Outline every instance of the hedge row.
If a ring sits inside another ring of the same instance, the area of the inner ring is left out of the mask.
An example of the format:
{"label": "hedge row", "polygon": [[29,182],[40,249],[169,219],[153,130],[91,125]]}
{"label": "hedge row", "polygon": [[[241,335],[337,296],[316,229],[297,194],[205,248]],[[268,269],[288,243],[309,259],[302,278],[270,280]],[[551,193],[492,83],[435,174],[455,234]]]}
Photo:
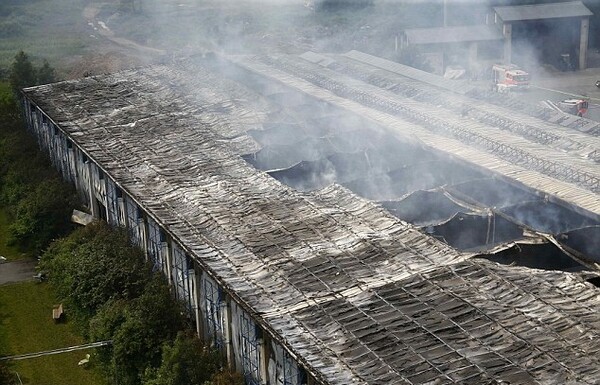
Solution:
{"label": "hedge row", "polygon": [[71,231],[70,214],[77,205],[77,197],[73,187],[64,182],[58,173],[52,168],[48,159],[39,149],[35,140],[24,128],[17,102],[10,86],[6,83],[0,83],[0,205],[8,214],[12,222],[9,228],[9,242],[17,246],[24,251],[38,253],[54,239]]}

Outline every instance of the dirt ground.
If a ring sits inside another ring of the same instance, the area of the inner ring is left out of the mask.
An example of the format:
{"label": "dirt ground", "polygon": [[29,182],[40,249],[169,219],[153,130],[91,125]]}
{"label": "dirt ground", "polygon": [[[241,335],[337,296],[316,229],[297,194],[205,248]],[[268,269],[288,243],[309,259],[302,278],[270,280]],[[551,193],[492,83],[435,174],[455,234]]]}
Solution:
{"label": "dirt ground", "polygon": [[81,57],[73,58],[67,66],[69,68],[67,76],[70,80],[88,76],[114,72],[129,68],[137,67],[162,61],[167,51],[140,44],[132,40],[116,35],[101,18],[100,8],[103,3],[89,3],[81,13],[87,24],[86,30],[81,33],[87,33],[96,40],[87,54]]}

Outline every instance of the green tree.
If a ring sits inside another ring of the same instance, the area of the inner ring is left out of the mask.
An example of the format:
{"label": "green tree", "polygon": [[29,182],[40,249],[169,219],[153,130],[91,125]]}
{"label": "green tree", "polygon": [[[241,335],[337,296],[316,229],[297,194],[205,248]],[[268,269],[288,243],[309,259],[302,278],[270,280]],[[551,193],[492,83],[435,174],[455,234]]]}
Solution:
{"label": "green tree", "polygon": [[210,381],[208,381],[203,385],[244,385],[245,383],[244,377],[240,373],[227,369],[213,375]]}
{"label": "green tree", "polygon": [[37,72],[37,84],[44,84],[53,83],[57,81],[56,72],[54,68],[50,66],[49,62],[45,58],[42,65]]}
{"label": "green tree", "polygon": [[126,232],[122,229],[114,229],[103,222],[95,222],[73,232],[69,236],[53,242],[43,255],[40,264],[42,269],[46,270],[60,298],[66,301],[73,316],[81,327],[86,337],[91,341],[112,340],[112,345],[98,349],[98,358],[111,381],[123,385],[151,385],[186,384],[243,385],[243,379],[238,375],[227,373],[217,374],[222,362],[220,355],[207,347],[195,337],[182,305],[174,299],[168,284],[162,274],[153,273],[141,250],[130,245]]}
{"label": "green tree", "polygon": [[211,348],[204,343],[191,331],[179,332],[174,342],[163,345],[162,352],[162,360],[160,368],[146,372],[143,385],[176,385],[180,384],[193,385],[202,385],[211,379],[213,375],[219,371],[222,361],[219,352]]}
{"label": "green tree", "polygon": [[94,340],[113,339],[111,355],[105,354],[101,358],[108,359],[109,375],[122,385],[136,385],[140,383],[144,373],[151,373],[161,365],[162,346],[175,338],[178,332],[184,329],[185,323],[182,306],[173,299],[168,286],[163,277],[157,274],[147,285],[143,294],[139,297],[126,303],[122,301],[109,302],[91,321],[90,337]]}
{"label": "green tree", "polygon": [[4,82],[0,82],[0,130],[7,131],[15,129],[21,123],[20,119],[21,115],[19,111],[18,105],[13,93],[9,84]]}
{"label": "green tree", "polygon": [[70,236],[53,243],[43,255],[40,264],[41,268],[49,272],[50,280],[55,284],[59,297],[66,299],[76,310],[84,320],[88,320],[105,304],[111,300],[123,299],[128,300],[136,298],[142,294],[151,276],[151,268],[144,260],[143,252],[129,243],[126,232],[122,229],[113,229],[104,222],[96,222],[73,232]]}
{"label": "green tree", "polygon": [[13,90],[18,95],[20,91],[23,88],[35,85],[37,78],[35,69],[27,54],[23,51],[18,51],[11,66],[9,78],[10,84]]}
{"label": "green tree", "polygon": [[26,194],[25,198],[19,199],[13,223],[9,227],[10,241],[25,249],[40,250],[47,246],[54,237],[65,234],[71,228],[70,217],[72,211],[76,204],[77,198],[71,186],[56,177],[42,181]]}

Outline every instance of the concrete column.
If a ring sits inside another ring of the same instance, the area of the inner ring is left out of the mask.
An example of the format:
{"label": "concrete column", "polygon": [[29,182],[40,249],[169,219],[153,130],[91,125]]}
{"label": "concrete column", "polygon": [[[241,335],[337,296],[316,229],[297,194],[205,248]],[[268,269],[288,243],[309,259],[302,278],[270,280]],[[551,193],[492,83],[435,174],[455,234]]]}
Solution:
{"label": "concrete column", "polygon": [[587,55],[589,35],[589,18],[581,18],[580,38],[579,61],[579,70],[583,70],[587,68]]}
{"label": "concrete column", "polygon": [[108,182],[109,180],[108,175],[104,174],[104,179],[103,177],[104,185],[104,193],[105,191],[104,200],[106,216],[106,222],[110,224],[109,204],[108,199]]}
{"label": "concrete column", "polygon": [[169,285],[173,287],[174,284],[172,276],[173,244],[175,241],[171,238],[169,236],[168,241],[168,246],[165,251],[166,251],[165,256],[165,262],[167,266],[167,272],[166,272]]}
{"label": "concrete column", "polygon": [[263,337],[259,339],[260,359],[260,368],[261,384],[266,385],[269,379],[268,371],[269,349],[267,341],[269,340],[265,337],[264,330],[263,333]]}
{"label": "concrete column", "polygon": [[138,229],[140,240],[140,246],[144,252],[146,261],[150,261],[149,247],[148,243],[149,241],[148,236],[149,232],[148,227],[148,223],[145,212],[142,212],[142,217],[137,219],[138,223]]}
{"label": "concrete column", "polygon": [[220,304],[221,308],[221,312],[223,317],[223,322],[222,326],[223,330],[223,342],[226,356],[226,360],[230,365],[235,362],[233,347],[233,339],[237,336],[233,336],[232,329],[232,312],[230,307],[232,306],[230,295],[226,295],[224,301]]}
{"label": "concrete column", "polygon": [[92,167],[95,167],[89,159],[84,163],[87,169],[88,179],[88,190],[89,188],[88,194],[90,201],[90,207],[91,215],[95,218],[100,218],[100,213],[99,215],[100,210],[96,200],[94,181],[94,174],[92,171]]}
{"label": "concrete column", "polygon": [[447,15],[448,9],[447,4],[447,0],[443,0],[443,26],[446,27],[448,26],[448,20]]}
{"label": "concrete column", "polygon": [[203,289],[201,286],[201,276],[203,272],[196,261],[193,261],[194,271],[195,271],[194,278],[194,298],[195,302],[194,306],[196,315],[196,328],[197,334],[199,338],[204,339],[204,322],[205,316],[202,310],[201,305],[201,301],[203,294]]}
{"label": "concrete column", "polygon": [[512,24],[508,23],[504,23],[503,25],[504,47],[504,63],[507,64],[511,64],[512,60]]}
{"label": "concrete column", "polygon": [[81,181],[81,177],[79,174],[79,170],[77,162],[78,162],[78,157],[77,152],[79,151],[75,144],[73,142],[72,147],[69,151],[70,151],[71,169],[73,173],[73,182],[76,189],[77,193],[81,195],[80,185]]}

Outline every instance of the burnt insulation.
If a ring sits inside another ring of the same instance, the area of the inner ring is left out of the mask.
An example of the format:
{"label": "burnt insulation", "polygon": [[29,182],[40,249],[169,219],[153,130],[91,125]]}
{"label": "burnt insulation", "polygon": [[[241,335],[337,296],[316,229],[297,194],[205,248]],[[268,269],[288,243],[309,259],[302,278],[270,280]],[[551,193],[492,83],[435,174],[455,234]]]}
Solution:
{"label": "burnt insulation", "polygon": [[584,270],[585,267],[566,254],[553,243],[548,242],[543,244],[535,243],[531,244],[525,243],[518,243],[504,250],[495,253],[480,256],[481,258],[507,265],[521,266],[538,269],[551,270],[574,271]]}
{"label": "burnt insulation", "polygon": [[427,229],[428,233],[443,240],[450,245],[460,250],[483,250],[490,249],[499,244],[520,239],[523,235],[523,230],[516,224],[500,216],[494,214],[490,212],[489,214],[479,215],[459,213],[451,219],[444,223]]}
{"label": "burnt insulation", "polygon": [[573,230],[560,235],[558,238],[560,242],[572,249],[590,258],[594,261],[600,263],[600,226],[590,226]]}
{"label": "burnt insulation", "polygon": [[460,212],[464,212],[467,209],[451,200],[441,192],[437,191],[417,191],[401,200],[389,201],[380,201],[379,203],[391,213],[399,218],[419,226],[424,226],[443,222]]}

